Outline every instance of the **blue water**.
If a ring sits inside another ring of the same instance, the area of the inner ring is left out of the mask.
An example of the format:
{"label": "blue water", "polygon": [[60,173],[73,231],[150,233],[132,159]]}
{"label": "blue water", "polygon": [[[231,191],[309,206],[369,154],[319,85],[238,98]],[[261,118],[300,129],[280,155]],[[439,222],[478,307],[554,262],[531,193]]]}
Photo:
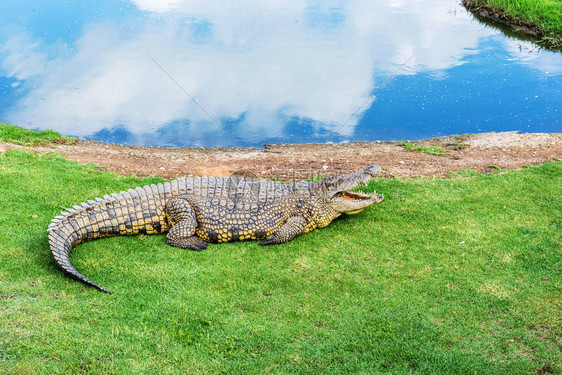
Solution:
{"label": "blue water", "polygon": [[0,121],[32,129],[53,129],[67,135],[109,142],[159,146],[258,146],[262,144],[422,139],[441,135],[495,131],[562,132],[562,54],[541,49],[529,42],[514,39],[474,19],[454,0],[287,1],[282,3],[169,0],[107,0],[93,1],[1,0],[0,13]]}

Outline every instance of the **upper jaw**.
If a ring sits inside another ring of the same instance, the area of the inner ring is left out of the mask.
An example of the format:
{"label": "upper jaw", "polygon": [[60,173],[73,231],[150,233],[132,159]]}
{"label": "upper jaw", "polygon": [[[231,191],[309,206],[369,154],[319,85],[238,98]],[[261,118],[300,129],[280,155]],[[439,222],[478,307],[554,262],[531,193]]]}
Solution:
{"label": "upper jaw", "polygon": [[[373,166],[368,167],[361,171],[353,173],[347,175],[335,176],[336,180],[334,185],[332,185],[334,189],[330,195],[334,196],[339,193],[349,192],[354,189],[360,186],[364,186],[372,179],[379,174],[383,170],[378,166]],[[363,193],[353,193],[356,194],[361,194],[366,195]]]}
{"label": "upper jaw", "polygon": [[[350,191],[359,187],[368,185],[369,181],[379,174],[383,170],[377,166],[371,166],[358,173],[362,173],[358,176],[356,176],[356,181],[350,181],[350,184],[347,186],[342,186],[339,191],[343,196],[344,199],[353,201],[362,200],[367,200],[371,199],[376,196],[376,192],[369,194],[358,191]],[[335,193],[338,194],[337,190]]]}

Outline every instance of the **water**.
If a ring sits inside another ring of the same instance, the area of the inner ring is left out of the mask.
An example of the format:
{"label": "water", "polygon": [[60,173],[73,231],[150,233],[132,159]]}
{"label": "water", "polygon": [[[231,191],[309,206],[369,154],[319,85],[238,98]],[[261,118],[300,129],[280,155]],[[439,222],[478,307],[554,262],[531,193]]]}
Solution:
{"label": "water", "polygon": [[68,135],[109,142],[159,146],[258,146],[265,143],[331,142],[418,139],[451,134],[494,131],[562,132],[562,54],[542,50],[528,42],[514,39],[474,19],[456,0],[414,1],[410,0],[288,1],[282,2],[246,1],[242,2],[170,0],[92,1],[1,0],[0,13],[0,121],[32,129],[53,129]]}

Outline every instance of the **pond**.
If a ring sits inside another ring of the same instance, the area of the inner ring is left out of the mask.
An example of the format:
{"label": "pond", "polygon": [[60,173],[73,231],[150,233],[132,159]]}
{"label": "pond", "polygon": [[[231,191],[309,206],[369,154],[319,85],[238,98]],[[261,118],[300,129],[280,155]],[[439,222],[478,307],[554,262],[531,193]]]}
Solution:
{"label": "pond", "polygon": [[481,24],[455,0],[412,1],[408,0],[242,2],[170,0],[91,1],[3,0],[0,5],[0,121],[32,129],[53,129],[67,135],[108,142],[158,146],[258,146],[262,144],[391,140],[414,140],[444,135],[493,131],[562,132],[562,54],[540,49],[532,43],[509,37],[493,27]]}

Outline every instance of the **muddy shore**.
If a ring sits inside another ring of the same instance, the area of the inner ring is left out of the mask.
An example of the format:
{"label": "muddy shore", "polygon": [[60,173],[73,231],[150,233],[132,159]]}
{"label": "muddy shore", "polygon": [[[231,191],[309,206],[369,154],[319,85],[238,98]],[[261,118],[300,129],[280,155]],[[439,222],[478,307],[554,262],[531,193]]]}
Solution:
{"label": "muddy shore", "polygon": [[515,169],[562,158],[562,133],[541,133],[495,132],[443,137],[416,142],[417,145],[438,146],[448,150],[446,156],[435,156],[407,150],[397,142],[377,142],[324,144],[271,145],[262,150],[247,148],[164,148],[129,146],[81,140],[72,145],[25,147],[7,143],[0,143],[0,152],[15,148],[31,149],[41,152],[56,152],[80,163],[93,163],[122,175],[155,176],[170,178],[181,176],[212,175],[278,178],[287,182],[310,178],[314,175],[323,176],[357,170],[372,164],[380,165],[384,170],[383,177],[445,176],[451,172],[468,169],[481,173],[486,173],[495,169]]}

